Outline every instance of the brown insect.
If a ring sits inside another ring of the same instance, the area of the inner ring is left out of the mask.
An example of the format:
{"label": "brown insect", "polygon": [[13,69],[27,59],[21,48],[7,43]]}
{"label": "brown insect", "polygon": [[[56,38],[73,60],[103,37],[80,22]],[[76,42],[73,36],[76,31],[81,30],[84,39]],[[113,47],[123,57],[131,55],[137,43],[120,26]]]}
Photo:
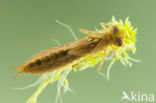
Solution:
{"label": "brown insect", "polygon": [[[94,31],[90,31],[82,29],[79,31],[89,35],[77,41],[69,43],[59,46],[43,51],[38,54],[34,56],[28,60],[22,65],[18,66],[14,66],[13,68],[18,68],[15,70],[22,70],[16,77],[16,78],[20,76],[25,73],[37,74],[41,74],[54,71],[62,68],[63,67],[68,65],[69,64],[73,63],[73,67],[80,63],[84,61],[78,61],[81,57],[85,57],[86,55],[91,54],[92,56],[96,53],[103,50],[105,51],[105,53],[97,70],[99,71],[101,68],[102,64],[103,64],[105,59],[108,54],[107,52],[107,48],[108,46],[112,46],[115,58],[118,60],[114,46],[118,46],[120,47],[123,45],[124,33],[119,29],[117,25],[115,25],[111,26],[104,23],[100,23],[106,32],[105,33],[101,33]],[[110,26],[110,29],[109,29],[105,26]]]}

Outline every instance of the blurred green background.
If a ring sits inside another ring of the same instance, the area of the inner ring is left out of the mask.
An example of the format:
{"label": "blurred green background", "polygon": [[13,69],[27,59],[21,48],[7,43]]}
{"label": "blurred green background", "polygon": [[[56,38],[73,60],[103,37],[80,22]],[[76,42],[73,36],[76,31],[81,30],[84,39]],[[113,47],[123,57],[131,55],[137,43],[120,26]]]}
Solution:
{"label": "blurred green background", "polygon": [[[138,27],[137,41],[136,45],[137,49],[136,54],[131,57],[142,60],[142,63],[133,63],[133,67],[127,67],[123,66],[120,62],[115,63],[111,71],[111,78],[110,82],[96,72],[96,68],[89,69],[82,72],[71,73],[68,77],[70,85],[74,92],[75,93],[70,93],[62,94],[63,103],[131,103],[127,101],[121,101],[122,93],[123,90],[129,93],[132,91],[136,92],[140,91],[142,93],[152,93],[156,95],[156,74],[156,64],[155,60],[156,54],[156,30],[156,0],[0,0],[0,103],[25,103],[26,101],[36,89],[38,87],[34,87],[26,90],[14,90],[11,88],[19,87],[23,87],[34,82],[40,75],[29,75],[31,74],[24,75],[17,79],[13,78],[19,73],[10,67],[13,66],[22,64],[29,58],[40,51],[53,47],[57,45],[52,38],[54,38],[62,44],[69,42],[74,41],[73,37],[72,37],[70,32],[65,28],[54,21],[57,19],[64,23],[69,25],[73,29],[79,39],[85,36],[85,35],[77,31],[81,28],[92,30],[94,29],[94,27],[100,28],[99,23],[103,21],[103,22],[107,22],[111,20],[112,16],[114,16],[118,19],[126,20],[125,19],[128,15],[134,27]],[[56,84],[52,85],[48,85],[47,87],[39,97],[38,99],[38,103],[54,103],[56,95]],[[102,72],[105,72],[105,68],[107,68],[107,65],[103,65]]]}

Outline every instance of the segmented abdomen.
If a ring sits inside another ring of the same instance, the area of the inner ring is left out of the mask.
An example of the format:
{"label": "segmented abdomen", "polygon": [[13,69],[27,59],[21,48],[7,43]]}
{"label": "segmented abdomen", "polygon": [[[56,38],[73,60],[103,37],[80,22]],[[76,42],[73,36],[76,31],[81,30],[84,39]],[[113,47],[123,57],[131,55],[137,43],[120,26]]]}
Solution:
{"label": "segmented abdomen", "polygon": [[19,76],[24,73],[40,74],[53,71],[69,64],[73,62],[72,61],[79,59],[82,56],[71,55],[73,54],[68,54],[68,50],[69,51],[67,46],[70,44],[66,44],[64,45],[53,48],[43,51],[29,59],[26,63],[20,66],[16,66],[15,68],[19,68],[16,70],[22,70],[21,74],[19,74]]}
{"label": "segmented abdomen", "polygon": [[25,72],[36,73],[42,73],[49,72],[64,66],[68,64],[72,61],[79,58],[80,57],[68,54],[68,50],[52,51],[54,50],[50,51],[49,52],[49,53],[42,55],[38,56],[41,57],[37,59],[33,61],[33,60],[27,64],[27,66],[25,68]]}
{"label": "segmented abdomen", "polygon": [[75,62],[75,60],[80,60],[78,59],[92,52],[94,48],[98,44],[100,40],[84,38],[74,43],[70,43],[66,44],[53,48],[43,51],[29,59],[26,63],[20,66],[13,67],[18,69],[16,70],[23,70],[16,76],[18,77],[23,74],[26,73],[39,74],[48,73],[46,72],[51,72],[67,65],[71,63]]}

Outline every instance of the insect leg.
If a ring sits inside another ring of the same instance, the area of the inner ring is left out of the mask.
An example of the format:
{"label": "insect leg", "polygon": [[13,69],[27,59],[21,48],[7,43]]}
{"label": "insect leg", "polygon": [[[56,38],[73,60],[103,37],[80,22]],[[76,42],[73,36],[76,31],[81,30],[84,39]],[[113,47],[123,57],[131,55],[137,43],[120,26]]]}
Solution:
{"label": "insect leg", "polygon": [[119,56],[118,58],[115,48],[113,46],[113,51],[115,59],[118,60],[119,60]]}
{"label": "insect leg", "polygon": [[103,27],[101,28],[105,28],[104,29],[107,33],[109,31],[106,26],[110,26],[110,25],[103,22],[102,22],[99,24]]}
{"label": "insect leg", "polygon": [[89,57],[84,59],[73,65],[72,64],[72,68],[74,68],[78,65],[88,60],[94,56],[94,54],[91,54]]}
{"label": "insect leg", "polygon": [[119,60],[124,48],[124,46],[122,46],[120,52],[119,50],[119,55],[118,56],[116,55],[117,56],[116,59],[117,60]]}
{"label": "insect leg", "polygon": [[103,64],[105,60],[107,55],[108,55],[107,51],[107,47],[104,51],[105,51],[105,53],[97,69],[97,71],[100,71]]}
{"label": "insect leg", "polygon": [[90,35],[97,34],[99,32],[92,31],[81,29],[79,31],[84,33],[85,34]]}
{"label": "insect leg", "polygon": [[115,48],[116,47],[112,47],[113,49],[114,56],[116,60],[120,60],[119,59],[121,55],[123,50],[123,46],[122,45],[120,52],[119,50],[119,54],[118,56]]}
{"label": "insect leg", "polygon": [[89,38],[100,39],[104,39],[104,37],[102,36],[96,36],[93,35],[89,36]]}

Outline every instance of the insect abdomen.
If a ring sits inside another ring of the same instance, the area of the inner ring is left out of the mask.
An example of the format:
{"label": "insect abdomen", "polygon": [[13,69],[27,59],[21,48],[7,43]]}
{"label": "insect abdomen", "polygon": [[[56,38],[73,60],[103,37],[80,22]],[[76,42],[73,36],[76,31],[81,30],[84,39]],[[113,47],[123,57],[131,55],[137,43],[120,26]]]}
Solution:
{"label": "insect abdomen", "polygon": [[51,50],[47,50],[40,53],[36,55],[26,62],[24,65],[15,67],[15,68],[19,68],[16,70],[24,70],[20,73],[24,74],[23,73],[41,74],[43,74],[44,73],[53,71],[67,65],[73,61],[80,58],[80,56],[76,56],[74,55],[68,54],[68,50],[67,49],[63,50],[57,50],[59,51],[54,50],[55,48]]}
{"label": "insect abdomen", "polygon": [[[66,44],[53,48],[46,50],[34,56],[30,59],[24,64],[20,66],[14,67],[19,69],[16,70],[22,70],[22,72],[17,76],[18,78],[21,74],[28,73],[37,74],[41,74],[54,71],[55,70],[60,69],[65,66],[74,62],[80,58],[88,54],[89,53],[91,53],[99,42],[101,40],[91,39],[86,38],[88,39],[84,38],[86,39],[81,39],[81,40],[81,44],[78,46],[71,46],[76,44],[70,43]],[[88,43],[85,47],[84,45],[86,41]],[[79,43],[80,41],[76,41]],[[81,47],[78,49],[76,48]]]}

